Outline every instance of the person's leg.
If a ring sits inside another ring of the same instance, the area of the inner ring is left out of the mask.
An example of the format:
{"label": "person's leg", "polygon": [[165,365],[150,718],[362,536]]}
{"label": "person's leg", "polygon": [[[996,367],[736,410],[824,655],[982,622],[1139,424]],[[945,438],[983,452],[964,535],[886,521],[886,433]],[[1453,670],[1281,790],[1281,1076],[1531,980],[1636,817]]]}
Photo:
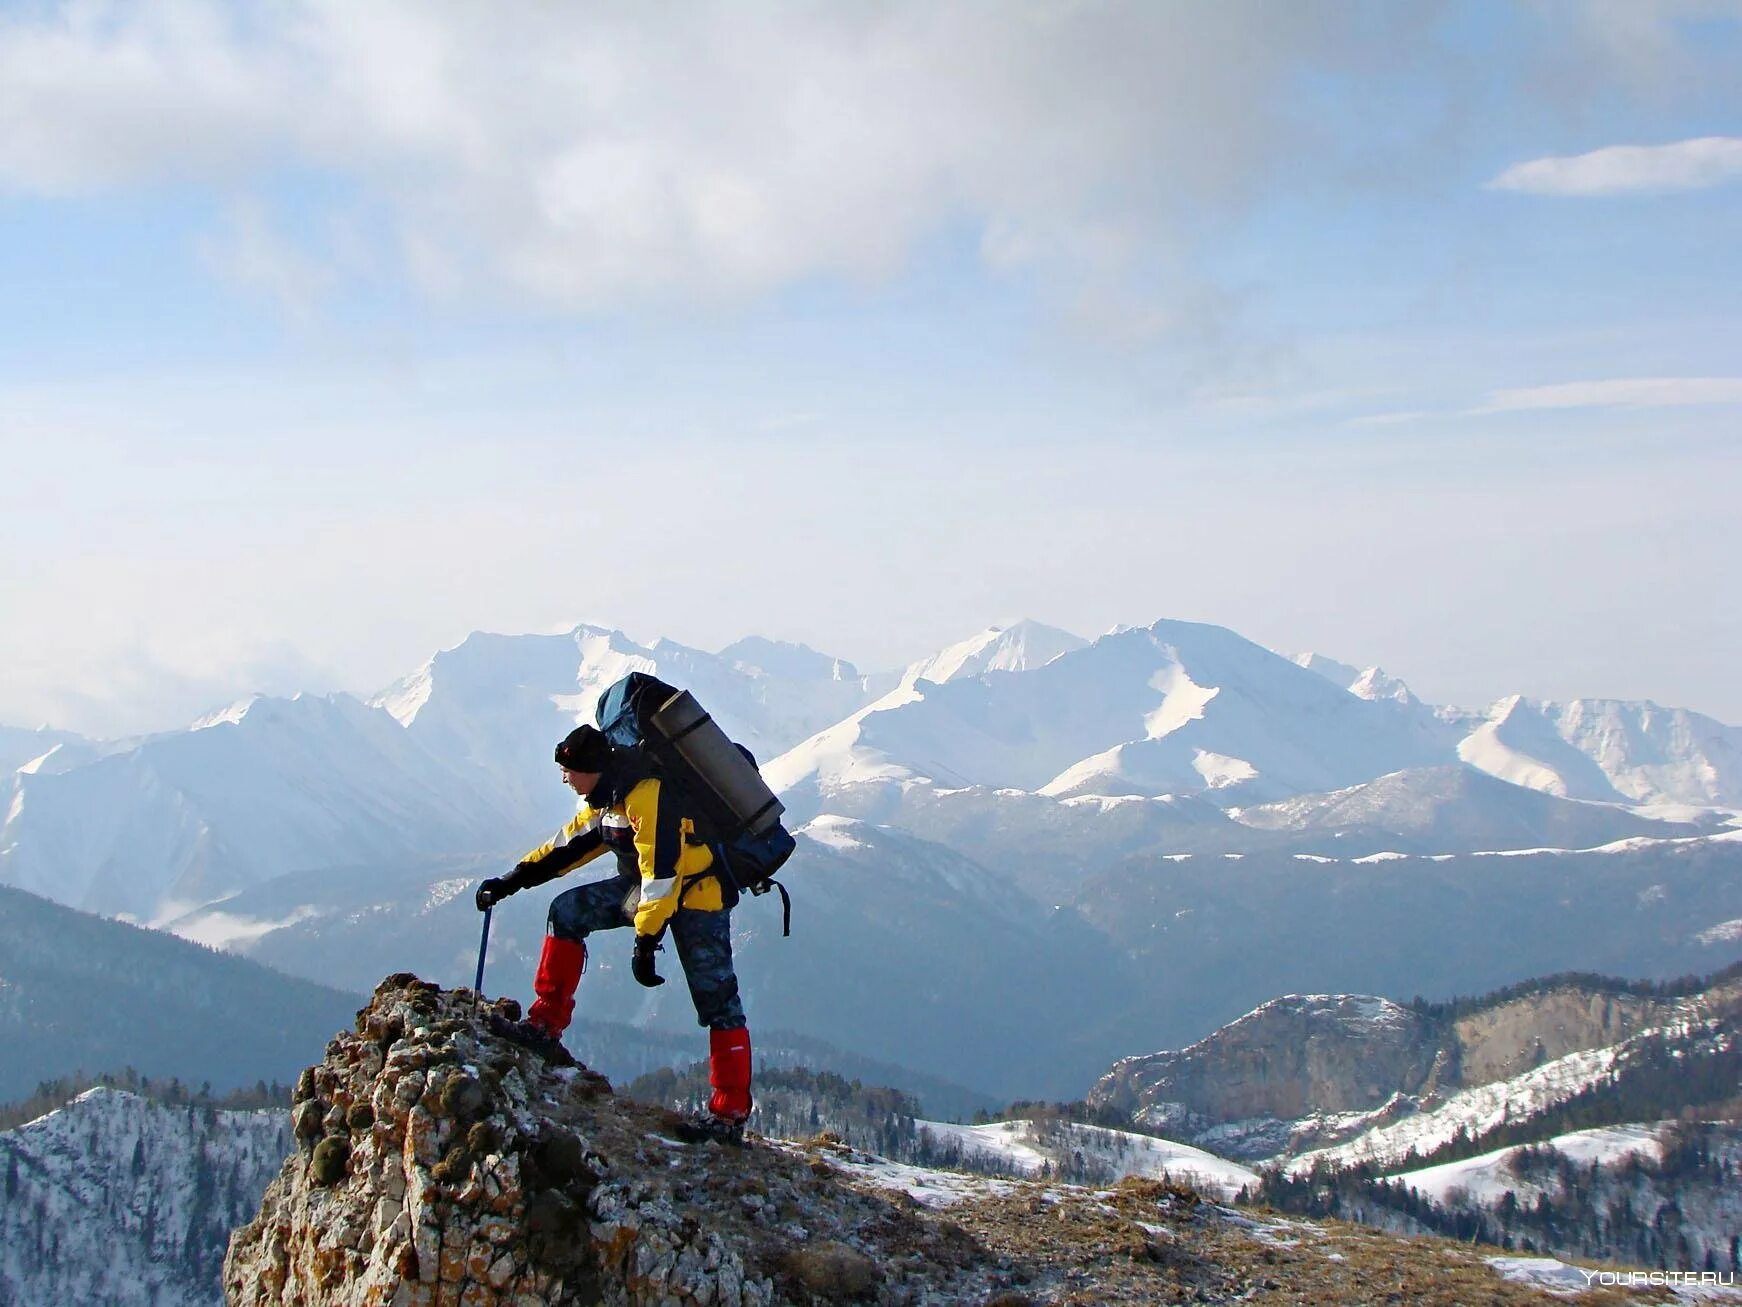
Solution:
{"label": "person's leg", "polygon": [[627,926],[630,922],[623,909],[625,881],[620,877],[576,887],[554,898],[548,911],[547,932],[534,981],[535,998],[526,1018],[554,1038],[560,1038],[572,1019],[575,992],[586,961],[585,937],[593,931]]}
{"label": "person's leg", "polygon": [[672,934],[700,1023],[710,1029],[710,1082],[713,1092],[708,1109],[713,1115],[735,1125],[744,1122],[751,1110],[752,1050],[731,953],[729,912],[681,909],[672,917]]}

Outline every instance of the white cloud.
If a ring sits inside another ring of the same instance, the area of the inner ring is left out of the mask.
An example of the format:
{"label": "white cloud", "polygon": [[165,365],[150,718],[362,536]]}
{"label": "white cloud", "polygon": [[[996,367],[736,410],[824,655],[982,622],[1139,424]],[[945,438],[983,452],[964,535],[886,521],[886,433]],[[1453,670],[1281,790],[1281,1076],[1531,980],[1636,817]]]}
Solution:
{"label": "white cloud", "polygon": [[1597,196],[1680,192],[1706,189],[1742,178],[1742,137],[1706,137],[1657,146],[1613,146],[1574,156],[1541,158],[1512,166],[1488,182],[1488,188],[1557,196]]}
{"label": "white cloud", "polygon": [[[750,294],[818,275],[874,280],[900,268],[919,243],[967,223],[990,266],[1057,265],[1105,288],[1176,233],[1249,198],[1302,141],[1291,77],[1304,66],[1347,65],[1387,32],[1389,20],[1301,7],[960,3],[891,6],[694,5],[675,17],[657,8],[520,2],[484,7],[430,0],[312,0],[234,8],[203,0],[143,5],[87,0],[0,21],[0,186],[51,196],[186,179],[246,191],[287,166],[339,171],[388,206],[408,272],[424,285],[515,290],[568,307],[597,308],[650,297],[719,298]],[[250,258],[254,279],[280,285],[285,261]]]}
{"label": "white cloud", "polygon": [[1616,379],[1578,382],[1494,391],[1484,405],[1470,411],[1479,414],[1541,410],[1605,407],[1634,408],[1742,404],[1742,378],[1670,378]]}

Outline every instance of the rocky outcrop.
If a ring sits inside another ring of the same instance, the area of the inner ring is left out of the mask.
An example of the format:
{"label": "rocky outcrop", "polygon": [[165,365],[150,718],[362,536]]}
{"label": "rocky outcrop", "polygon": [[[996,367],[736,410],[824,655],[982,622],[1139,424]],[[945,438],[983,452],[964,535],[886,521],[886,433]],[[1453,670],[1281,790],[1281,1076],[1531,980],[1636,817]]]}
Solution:
{"label": "rocky outcrop", "polygon": [[[759,1149],[754,1166],[715,1143],[687,1146],[676,1137],[683,1124],[674,1114],[617,1100],[605,1079],[583,1067],[557,1067],[492,1033],[491,1020],[520,1015],[511,999],[477,1005],[468,991],[444,991],[403,974],[384,981],[350,1033],[338,1036],[296,1085],[291,1118],[299,1146],[265,1196],[258,1217],[234,1234],[223,1270],[229,1304],[392,1304],[402,1306],[688,1302],[748,1307],[780,1301],[780,1277],[799,1273],[765,1251],[767,1214],[797,1214],[779,1201],[815,1184],[803,1162]],[[833,1231],[813,1210],[815,1250]],[[836,1222],[847,1217],[845,1202],[827,1209]]]}
{"label": "rocky outcrop", "polygon": [[1292,1120],[1316,1113],[1366,1112],[1379,1108],[1400,1091],[1413,1093],[1432,1085],[1444,1060],[1439,1028],[1418,1014],[1387,1000],[1365,996],[1292,995],[1273,1000],[1188,1048],[1122,1059],[1094,1088],[1090,1101],[1130,1113],[1140,1124],[1159,1130],[1198,1133],[1220,1123],[1255,1119]]}

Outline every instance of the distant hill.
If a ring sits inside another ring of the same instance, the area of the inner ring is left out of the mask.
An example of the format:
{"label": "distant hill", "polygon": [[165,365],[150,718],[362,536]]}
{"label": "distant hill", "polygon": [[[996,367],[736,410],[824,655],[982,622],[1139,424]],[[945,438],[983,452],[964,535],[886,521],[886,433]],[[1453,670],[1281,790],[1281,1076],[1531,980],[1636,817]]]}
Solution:
{"label": "distant hill", "polygon": [[0,1046],[0,1101],[24,1097],[41,1082],[82,1069],[93,1072],[131,1066],[151,1077],[178,1077],[190,1085],[208,1081],[219,1091],[264,1080],[290,1081],[337,1030],[351,1025],[362,997],[281,974],[259,964],[160,933],[69,909],[20,890],[0,886]]}
{"label": "distant hill", "polygon": [[11,1304],[104,1304],[108,1307],[204,1307],[222,1302],[219,1274],[230,1231],[250,1218],[293,1145],[288,1109],[237,1111],[171,1105],[100,1086],[53,1112],[0,1135],[0,1302]]}

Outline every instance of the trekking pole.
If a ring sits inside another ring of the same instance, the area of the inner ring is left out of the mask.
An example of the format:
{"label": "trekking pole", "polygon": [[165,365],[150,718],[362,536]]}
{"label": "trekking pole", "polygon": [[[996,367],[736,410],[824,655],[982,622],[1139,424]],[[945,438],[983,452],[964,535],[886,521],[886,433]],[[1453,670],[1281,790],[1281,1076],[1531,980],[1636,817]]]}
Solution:
{"label": "trekking pole", "polygon": [[474,989],[474,1012],[477,1009],[481,995],[493,905],[484,910],[482,930]]}

